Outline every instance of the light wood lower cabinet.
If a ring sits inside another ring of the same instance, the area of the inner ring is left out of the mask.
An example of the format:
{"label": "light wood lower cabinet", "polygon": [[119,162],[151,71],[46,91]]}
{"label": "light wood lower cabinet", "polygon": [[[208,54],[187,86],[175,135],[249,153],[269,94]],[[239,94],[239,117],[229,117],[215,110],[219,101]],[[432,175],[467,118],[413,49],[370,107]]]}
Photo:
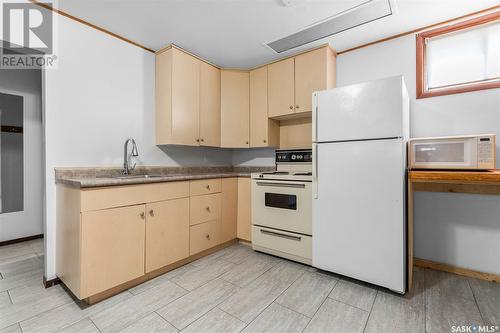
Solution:
{"label": "light wood lower cabinet", "polygon": [[[56,265],[57,275],[74,294],[78,299],[89,299],[112,295],[120,287],[136,281],[142,282],[166,271],[169,267],[196,259],[201,252],[236,238],[237,223],[245,227],[241,234],[243,239],[249,240],[249,233],[250,179],[245,177],[240,185],[240,179],[235,178],[225,179],[211,179],[151,184],[79,189],[57,184],[57,242]],[[237,198],[242,194],[241,203]]]}
{"label": "light wood lower cabinet", "polygon": [[81,297],[86,297],[101,292],[138,277],[144,275],[145,231],[145,205],[132,206],[85,212],[81,213],[81,242],[82,246],[81,257],[82,278],[81,289]]}
{"label": "light wood lower cabinet", "polygon": [[221,228],[220,237],[221,242],[226,242],[231,240],[237,237],[237,225],[238,191],[238,178],[222,178],[221,191],[222,189],[221,198]]}
{"label": "light wood lower cabinet", "polygon": [[189,256],[189,216],[188,214],[190,205],[189,198],[177,199],[146,204],[147,223],[146,221],[146,259],[145,272],[147,273],[185,258]]}
{"label": "light wood lower cabinet", "polygon": [[192,226],[190,228],[190,256],[200,252],[215,246],[220,243],[220,220],[215,220]]}
{"label": "light wood lower cabinet", "polygon": [[238,194],[237,217],[237,237],[247,241],[251,241],[251,178],[238,178]]}
{"label": "light wood lower cabinet", "polygon": [[206,195],[194,196],[190,198],[190,225],[194,225],[198,224],[212,220],[220,220],[221,207],[221,200],[220,193]]}

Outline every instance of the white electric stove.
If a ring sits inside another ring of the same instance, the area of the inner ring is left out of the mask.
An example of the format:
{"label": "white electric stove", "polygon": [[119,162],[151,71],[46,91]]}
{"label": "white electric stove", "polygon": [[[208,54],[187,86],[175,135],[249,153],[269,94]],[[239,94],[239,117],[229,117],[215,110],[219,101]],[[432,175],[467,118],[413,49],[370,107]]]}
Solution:
{"label": "white electric stove", "polygon": [[311,209],[312,199],[312,150],[276,150],[276,171],[255,173],[252,174],[252,245],[255,250],[268,253],[311,265],[312,239],[312,213]]}

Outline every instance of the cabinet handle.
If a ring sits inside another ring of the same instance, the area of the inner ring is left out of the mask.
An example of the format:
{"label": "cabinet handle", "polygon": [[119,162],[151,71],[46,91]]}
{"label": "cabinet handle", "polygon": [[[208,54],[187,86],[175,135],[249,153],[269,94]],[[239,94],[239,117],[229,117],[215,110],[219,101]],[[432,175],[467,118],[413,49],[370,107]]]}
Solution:
{"label": "cabinet handle", "polygon": [[210,190],[210,185],[206,185],[206,189],[209,190]]}
{"label": "cabinet handle", "polygon": [[145,218],[145,214],[146,213],[142,212],[139,214],[141,219],[144,219]]}
{"label": "cabinet handle", "polygon": [[205,234],[207,235],[205,236],[207,240],[210,240],[210,235],[209,234]]}
{"label": "cabinet handle", "polygon": [[267,143],[267,140],[264,139],[263,142],[266,143]]}
{"label": "cabinet handle", "polygon": [[248,140],[247,142],[246,140],[245,144],[249,144]]}
{"label": "cabinet handle", "polygon": [[201,138],[201,142],[204,142],[204,140],[205,139]]}
{"label": "cabinet handle", "polygon": [[154,216],[154,210],[152,209],[150,210],[149,211],[150,216]]}
{"label": "cabinet handle", "polygon": [[293,106],[289,106],[289,109],[292,110],[293,110]]}
{"label": "cabinet handle", "polygon": [[208,206],[207,205],[206,209],[209,213],[210,211],[210,207]]}
{"label": "cabinet handle", "polygon": [[295,108],[298,109],[299,107],[299,105],[296,105]]}

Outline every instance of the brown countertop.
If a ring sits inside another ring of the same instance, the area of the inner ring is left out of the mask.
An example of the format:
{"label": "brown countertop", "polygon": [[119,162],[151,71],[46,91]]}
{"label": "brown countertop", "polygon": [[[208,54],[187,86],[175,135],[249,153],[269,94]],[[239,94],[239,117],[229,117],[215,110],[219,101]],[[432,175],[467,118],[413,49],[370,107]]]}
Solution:
{"label": "brown countertop", "polygon": [[[138,168],[132,173],[131,177],[122,177],[118,168],[55,168],[55,180],[56,184],[62,184],[79,188],[85,188],[115,186],[180,181],[216,178],[249,177],[252,172],[267,171],[276,169],[272,167],[227,167],[142,167]],[[136,177],[141,175],[152,175],[152,177]]]}

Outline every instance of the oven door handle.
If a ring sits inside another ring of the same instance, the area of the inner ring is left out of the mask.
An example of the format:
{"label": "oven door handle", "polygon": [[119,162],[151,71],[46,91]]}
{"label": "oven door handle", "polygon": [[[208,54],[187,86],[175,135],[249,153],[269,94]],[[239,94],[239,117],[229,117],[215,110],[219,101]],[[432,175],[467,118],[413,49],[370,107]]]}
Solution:
{"label": "oven door handle", "polygon": [[297,241],[301,241],[301,237],[299,236],[294,236],[280,233],[272,231],[264,230],[265,229],[260,229],[260,231],[261,233],[273,236],[284,238],[291,240]]}
{"label": "oven door handle", "polygon": [[305,184],[301,184],[276,182],[266,182],[258,181],[255,183],[259,186],[267,186],[278,187],[297,188],[305,188]]}

